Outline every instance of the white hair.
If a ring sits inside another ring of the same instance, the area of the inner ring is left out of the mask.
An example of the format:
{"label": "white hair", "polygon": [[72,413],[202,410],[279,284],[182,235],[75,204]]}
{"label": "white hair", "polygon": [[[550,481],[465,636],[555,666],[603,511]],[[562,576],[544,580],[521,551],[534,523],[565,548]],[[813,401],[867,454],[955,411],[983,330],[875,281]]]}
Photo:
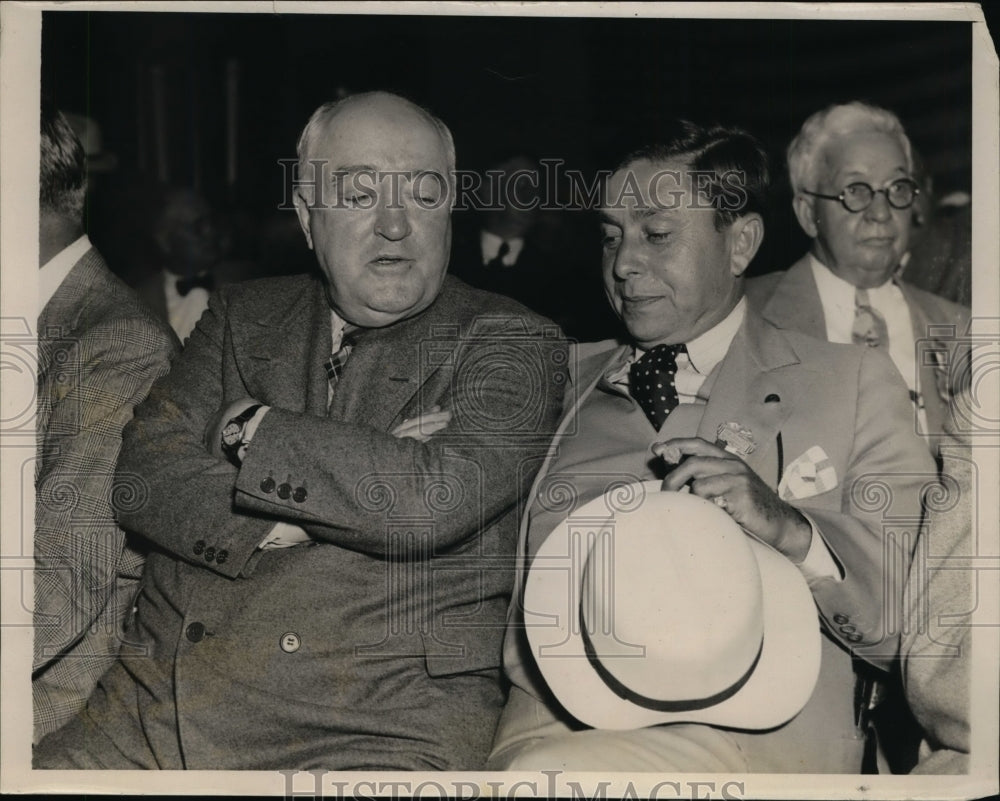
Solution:
{"label": "white hair", "polygon": [[813,114],[807,119],[787,149],[787,162],[792,191],[797,195],[804,190],[816,191],[818,178],[817,168],[821,154],[830,140],[859,132],[881,132],[896,137],[905,155],[907,170],[912,172],[913,160],[910,142],[898,117],[888,110],[859,101],[843,104],[833,105]]}

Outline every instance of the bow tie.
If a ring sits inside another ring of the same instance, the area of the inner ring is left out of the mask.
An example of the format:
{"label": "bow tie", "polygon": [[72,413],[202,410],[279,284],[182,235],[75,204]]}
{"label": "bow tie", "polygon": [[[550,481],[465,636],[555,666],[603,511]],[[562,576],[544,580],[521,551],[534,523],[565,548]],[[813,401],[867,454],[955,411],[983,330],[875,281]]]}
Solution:
{"label": "bow tie", "polygon": [[203,273],[198,275],[186,278],[181,278],[177,280],[176,287],[178,294],[183,297],[187,295],[192,289],[200,287],[211,293],[214,288],[214,277],[209,273]]}

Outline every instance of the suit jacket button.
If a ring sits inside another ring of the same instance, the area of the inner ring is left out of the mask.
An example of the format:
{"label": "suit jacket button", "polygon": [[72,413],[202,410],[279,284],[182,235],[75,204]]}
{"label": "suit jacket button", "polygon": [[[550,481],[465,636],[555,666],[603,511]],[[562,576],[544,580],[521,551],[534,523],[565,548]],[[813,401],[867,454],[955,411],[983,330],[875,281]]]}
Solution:
{"label": "suit jacket button", "polygon": [[260,488],[263,493],[269,494],[273,492],[275,488],[275,482],[273,478],[269,477],[260,482]]}
{"label": "suit jacket button", "polygon": [[300,503],[304,502],[307,497],[307,490],[303,487],[300,486],[295,489],[292,497],[295,502]]}
{"label": "suit jacket button", "polygon": [[860,642],[863,638],[861,634],[857,633],[854,633],[846,635],[846,639],[850,642],[855,643]]}
{"label": "suit jacket button", "polygon": [[839,625],[849,623],[849,617],[843,614],[838,613],[833,616],[833,622]]}
{"label": "suit jacket button", "polygon": [[228,555],[228,551],[225,549],[221,549],[217,552],[215,560],[217,564],[222,564],[227,561]]}
{"label": "suit jacket button", "polygon": [[211,562],[215,557],[216,552],[214,547],[208,547],[204,553],[204,557],[207,562]]}
{"label": "suit jacket button", "polygon": [[195,555],[201,555],[205,549],[206,545],[205,540],[197,540],[193,547],[193,551]]}
{"label": "suit jacket button", "polygon": [[300,648],[301,644],[299,636],[293,632],[287,632],[282,635],[279,643],[282,650],[286,653],[294,653]]}
{"label": "suit jacket button", "polygon": [[195,643],[200,642],[203,638],[205,634],[205,627],[203,623],[199,622],[194,622],[187,627],[185,633],[188,640]]}
{"label": "suit jacket button", "polygon": [[289,498],[292,492],[291,484],[285,483],[279,485],[277,489],[277,494],[280,499],[285,500]]}

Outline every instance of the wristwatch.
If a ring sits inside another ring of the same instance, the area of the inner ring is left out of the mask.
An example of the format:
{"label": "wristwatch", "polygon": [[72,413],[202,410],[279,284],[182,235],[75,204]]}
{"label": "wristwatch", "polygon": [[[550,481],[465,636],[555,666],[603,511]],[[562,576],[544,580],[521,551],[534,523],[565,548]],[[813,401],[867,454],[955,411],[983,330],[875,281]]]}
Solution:
{"label": "wristwatch", "polygon": [[222,430],[221,435],[221,450],[228,460],[237,467],[241,466],[242,460],[239,454],[240,449],[245,445],[244,435],[247,423],[251,420],[258,410],[262,408],[262,404],[255,404],[246,409],[238,415],[229,420]]}

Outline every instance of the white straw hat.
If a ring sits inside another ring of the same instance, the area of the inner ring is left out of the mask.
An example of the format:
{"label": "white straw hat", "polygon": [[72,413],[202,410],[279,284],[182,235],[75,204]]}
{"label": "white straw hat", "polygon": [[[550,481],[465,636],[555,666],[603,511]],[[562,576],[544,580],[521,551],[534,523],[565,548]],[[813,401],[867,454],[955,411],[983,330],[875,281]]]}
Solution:
{"label": "white straw hat", "polygon": [[[696,722],[742,729],[765,729],[781,725],[796,715],[810,698],[819,673],[821,648],[818,614],[802,573],[787,558],[750,536],[717,505],[691,494],[661,491],[659,480],[617,489],[582,506],[553,529],[536,554],[526,580],[524,602],[528,640],[543,677],[564,707],[580,721],[595,728],[630,729],[671,722]],[[627,496],[634,499],[623,508],[614,504]]]}

